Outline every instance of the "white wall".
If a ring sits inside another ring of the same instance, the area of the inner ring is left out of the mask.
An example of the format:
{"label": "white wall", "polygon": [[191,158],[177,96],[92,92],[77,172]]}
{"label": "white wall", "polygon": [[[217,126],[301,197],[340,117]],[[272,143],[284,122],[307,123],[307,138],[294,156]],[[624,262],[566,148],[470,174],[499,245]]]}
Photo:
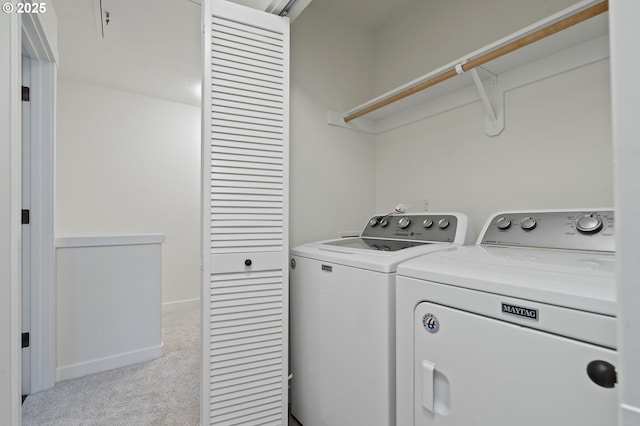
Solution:
{"label": "white wall", "polygon": [[396,11],[375,33],[375,93],[379,95],[427,73],[569,6],[578,0],[533,1],[529,0],[482,0],[478,1],[460,0],[440,1],[436,0],[415,0],[407,6]]}
{"label": "white wall", "polygon": [[65,238],[56,240],[56,271],[57,313],[55,321],[56,337],[56,381],[59,382],[155,359],[162,355],[161,292],[161,255],[163,237],[158,235],[147,235],[143,237],[111,237]]}
{"label": "white wall", "polygon": [[158,233],[166,234],[166,241],[163,246],[162,301],[168,302],[198,298],[200,293],[200,232],[200,109],[192,106],[59,78],[58,95],[58,119],[56,171],[56,237]]}
{"label": "white wall", "polygon": [[327,125],[327,110],[344,111],[357,104],[359,100],[373,96],[373,75],[371,68],[373,53],[371,34],[348,19],[327,9],[321,1],[313,1],[292,24],[291,39],[291,121],[290,150],[290,247],[310,241],[337,237],[340,231],[360,231],[369,216],[374,213],[375,180],[373,139],[371,135]]}
{"label": "white wall", "polygon": [[[609,71],[609,62],[606,60],[507,92],[505,96],[505,129],[499,136],[491,137],[484,134],[484,113],[480,101],[376,136],[376,209],[400,202],[410,204],[415,212],[423,209],[426,195],[431,211],[462,211],[470,216],[477,233],[491,213],[505,209],[533,209],[613,206],[613,196]],[[439,27],[420,24],[420,16],[428,20],[428,8],[423,7],[390,22],[377,36],[396,33],[396,47],[400,45],[399,34],[415,35],[419,33],[412,25],[419,25],[423,40],[437,39],[448,45],[450,40]],[[413,60],[401,61],[385,42],[376,52],[376,64],[395,63],[396,75],[403,76],[411,69],[418,71]],[[420,72],[425,73],[478,47],[475,33],[467,31],[462,27],[460,37],[474,46]],[[394,80],[390,69],[380,66],[377,81],[381,87]],[[438,11],[444,20],[458,9],[455,1],[449,10]],[[500,30],[502,19],[489,23],[497,34],[506,35]],[[519,13],[513,12],[513,21],[523,21]],[[442,8],[446,2],[441,2],[438,8]]]}
{"label": "white wall", "polygon": [[378,135],[377,140],[377,203],[379,207],[394,202],[410,203],[416,211],[423,210],[423,196],[428,196],[431,211],[462,211],[469,215],[476,231],[480,231],[483,223],[494,211],[514,209],[542,209],[580,207],[605,207],[613,205],[610,99],[608,60],[507,92],[505,96],[506,128],[498,137],[485,136],[483,106],[478,102]]}

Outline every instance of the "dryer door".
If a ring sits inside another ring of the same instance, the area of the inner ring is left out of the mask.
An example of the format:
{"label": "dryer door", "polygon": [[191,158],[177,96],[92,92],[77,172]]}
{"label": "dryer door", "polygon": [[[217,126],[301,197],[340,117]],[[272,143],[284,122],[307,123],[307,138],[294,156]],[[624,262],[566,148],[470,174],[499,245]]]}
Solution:
{"label": "dryer door", "polygon": [[615,365],[617,355],[614,351],[505,322],[423,301],[416,307],[414,315],[414,425],[465,426],[511,426],[568,425],[597,426],[617,424],[617,388],[606,388],[594,383],[587,374],[587,366],[593,361],[599,360]]}

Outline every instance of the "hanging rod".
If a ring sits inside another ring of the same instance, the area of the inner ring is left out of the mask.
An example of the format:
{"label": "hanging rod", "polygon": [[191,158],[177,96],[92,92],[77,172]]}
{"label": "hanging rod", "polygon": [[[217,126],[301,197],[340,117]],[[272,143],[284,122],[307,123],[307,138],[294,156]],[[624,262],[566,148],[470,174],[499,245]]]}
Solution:
{"label": "hanging rod", "polygon": [[[469,70],[535,42],[591,18],[608,11],[608,0],[602,2],[574,14],[506,44],[490,51],[466,62],[460,65],[463,72]],[[455,66],[450,69],[427,80],[410,87],[400,92],[379,101],[367,107],[344,116],[343,121],[347,123],[357,118],[379,109],[425,89],[459,75],[459,72]]]}

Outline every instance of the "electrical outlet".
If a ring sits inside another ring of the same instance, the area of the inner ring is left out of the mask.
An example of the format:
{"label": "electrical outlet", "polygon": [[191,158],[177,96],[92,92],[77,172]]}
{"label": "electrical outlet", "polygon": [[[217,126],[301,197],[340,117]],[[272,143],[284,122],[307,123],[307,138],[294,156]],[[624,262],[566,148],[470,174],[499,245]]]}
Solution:
{"label": "electrical outlet", "polygon": [[431,209],[431,196],[427,195],[423,195],[423,207],[424,211],[430,211]]}

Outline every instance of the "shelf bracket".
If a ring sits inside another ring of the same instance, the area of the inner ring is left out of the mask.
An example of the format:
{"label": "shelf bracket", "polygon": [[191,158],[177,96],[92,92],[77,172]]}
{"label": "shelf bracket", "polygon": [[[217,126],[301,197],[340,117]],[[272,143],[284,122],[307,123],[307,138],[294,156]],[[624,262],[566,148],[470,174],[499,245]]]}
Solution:
{"label": "shelf bracket", "polygon": [[488,90],[482,82],[478,73],[477,68],[473,68],[468,71],[470,73],[484,106],[485,114],[485,133],[490,136],[495,136],[501,133],[504,128],[504,91],[498,87],[497,76],[492,73],[489,80],[490,86]]}

